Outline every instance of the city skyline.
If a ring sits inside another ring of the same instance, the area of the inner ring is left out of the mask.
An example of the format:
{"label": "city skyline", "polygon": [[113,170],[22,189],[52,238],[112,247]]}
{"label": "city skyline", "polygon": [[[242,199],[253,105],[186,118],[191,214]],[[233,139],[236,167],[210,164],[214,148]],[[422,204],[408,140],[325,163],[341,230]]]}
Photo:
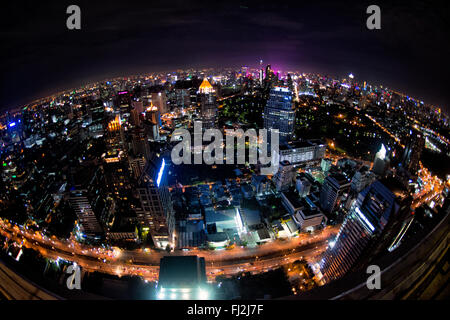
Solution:
{"label": "city skyline", "polygon": [[[365,2],[282,3],[247,0],[226,3],[201,1],[152,2],[70,3],[64,0],[55,4],[27,2],[6,4],[3,36],[6,47],[0,56],[0,300],[187,300],[191,304],[187,314],[223,314],[228,310],[192,305],[192,300],[440,300],[448,299],[447,261],[450,209],[450,118],[446,108],[449,95],[446,87],[448,42],[441,29],[446,10],[420,1],[370,4]],[[239,306],[228,314],[246,314]],[[365,22],[372,9],[375,23]]]}
{"label": "city skyline", "polygon": [[[170,7],[157,1],[146,5],[139,2],[128,4],[109,2],[107,6],[82,2],[82,30],[70,31],[65,27],[66,3],[29,5],[32,10],[20,10],[20,4],[8,3],[2,13],[9,13],[1,18],[6,28],[2,34],[7,45],[1,54],[2,85],[0,94],[3,98],[1,108],[14,108],[57,91],[114,76],[124,76],[190,67],[205,67],[257,65],[260,59],[282,70],[294,69],[342,77],[352,72],[361,80],[392,88],[448,111],[448,97],[445,92],[446,57],[449,49],[446,41],[439,41],[444,35],[445,23],[442,17],[447,9],[403,2],[391,4],[381,2],[383,26],[381,30],[370,31],[365,28],[365,4],[335,4],[326,1],[319,7],[303,4],[287,3],[282,7],[263,2],[246,1],[209,4],[198,2],[187,4],[178,3]],[[416,24],[410,24],[413,18]]]}

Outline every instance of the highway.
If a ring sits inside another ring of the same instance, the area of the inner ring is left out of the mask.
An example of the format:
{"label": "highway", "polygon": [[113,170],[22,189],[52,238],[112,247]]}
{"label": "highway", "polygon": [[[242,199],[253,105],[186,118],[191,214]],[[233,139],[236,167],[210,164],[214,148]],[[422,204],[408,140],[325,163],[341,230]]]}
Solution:
{"label": "highway", "polygon": [[60,259],[75,262],[87,271],[96,271],[121,276],[129,275],[140,276],[147,281],[157,281],[159,272],[159,262],[162,257],[168,255],[197,255],[205,258],[208,279],[212,280],[218,275],[230,276],[240,272],[248,271],[254,273],[259,273],[294,261],[301,258],[314,262],[326,249],[328,239],[334,237],[338,230],[338,226],[327,228],[316,234],[302,234],[295,238],[267,243],[255,248],[236,248],[228,250],[219,250],[209,251],[205,250],[177,251],[170,253],[152,250],[148,251],[142,250],[129,251],[116,249],[107,249],[80,244],[73,240],[60,240],[43,236],[39,233],[30,231],[0,220],[0,233],[20,246],[33,249],[41,253],[45,257],[55,260]]}

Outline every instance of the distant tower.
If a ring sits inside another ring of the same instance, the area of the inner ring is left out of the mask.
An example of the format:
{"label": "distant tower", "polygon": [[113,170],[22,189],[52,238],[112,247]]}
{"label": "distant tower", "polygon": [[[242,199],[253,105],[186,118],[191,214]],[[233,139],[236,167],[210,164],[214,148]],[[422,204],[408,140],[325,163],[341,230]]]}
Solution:
{"label": "distant tower", "polygon": [[213,128],[215,125],[216,116],[217,110],[217,106],[215,92],[212,86],[205,77],[199,88],[198,92],[199,100],[201,104],[201,115],[203,128],[207,129],[208,128]]}
{"label": "distant tower", "polygon": [[420,169],[419,163],[421,154],[423,150],[425,144],[425,140],[420,132],[410,130],[410,137],[402,156],[402,166],[413,175],[417,175],[417,171]]}
{"label": "distant tower", "polygon": [[271,66],[269,63],[266,67],[265,75],[266,79],[269,79],[271,77],[272,71]]}
{"label": "distant tower", "polygon": [[293,136],[294,132],[295,111],[293,106],[292,97],[292,93],[287,87],[275,87],[270,90],[270,94],[264,112],[264,128],[270,131],[278,128],[280,136],[280,140],[288,140]]}
{"label": "distant tower", "polygon": [[153,105],[157,107],[160,114],[164,114],[170,111],[167,107],[167,97],[165,92],[156,92],[152,93],[151,94],[151,101]]}
{"label": "distant tower", "polygon": [[386,153],[387,151],[384,145],[385,144],[382,144],[380,149],[376,154],[373,164],[373,168],[372,171],[376,174],[380,176],[384,176],[387,166]]}

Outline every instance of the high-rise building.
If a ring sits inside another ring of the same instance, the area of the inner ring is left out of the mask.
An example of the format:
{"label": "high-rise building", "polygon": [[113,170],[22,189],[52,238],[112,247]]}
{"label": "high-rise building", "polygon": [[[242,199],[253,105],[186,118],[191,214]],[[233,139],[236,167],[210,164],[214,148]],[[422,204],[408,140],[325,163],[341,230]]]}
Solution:
{"label": "high-rise building", "polygon": [[152,153],[151,152],[149,143],[147,130],[144,128],[137,128],[132,130],[131,135],[131,144],[132,150],[134,155],[142,155],[146,160],[150,159]]}
{"label": "high-rise building", "polygon": [[411,174],[415,176],[420,167],[419,164],[421,154],[423,150],[425,144],[425,140],[422,134],[415,130],[410,130],[410,137],[407,143],[402,156],[402,164],[403,168],[407,170]]}
{"label": "high-rise building", "polygon": [[[283,140],[290,139],[294,133],[295,111],[293,106],[292,97],[292,93],[287,87],[275,87],[270,90],[270,95],[264,110],[264,128],[270,131],[275,129],[279,130],[280,139]],[[268,134],[270,137],[270,132]]]}
{"label": "high-rise building", "polygon": [[118,92],[114,100],[114,104],[117,109],[119,109],[121,114],[128,113],[131,111],[131,98],[132,94],[130,92],[126,91],[121,91],[119,92]]}
{"label": "high-rise building", "polygon": [[153,161],[149,161],[140,180],[140,185],[138,189],[141,205],[144,212],[144,219],[143,224],[149,228],[149,231],[155,246],[165,249],[167,245],[174,245],[174,240],[175,220],[173,206],[170,193],[167,186],[167,173],[168,169],[164,158],[160,158]]}
{"label": "high-rise building", "polygon": [[103,232],[102,228],[92,207],[86,190],[72,190],[68,196],[68,200],[71,206],[75,212],[77,216],[78,222],[81,226],[83,232],[86,236],[91,237],[95,237],[101,235]]}
{"label": "high-rise building", "polygon": [[324,157],[326,149],[325,143],[319,140],[313,139],[315,140],[299,141],[290,141],[290,142],[281,144],[279,148],[280,160],[281,161],[287,160],[288,161],[295,166],[312,162],[319,162]]}
{"label": "high-rise building", "polygon": [[376,154],[373,164],[373,168],[372,171],[376,174],[382,177],[385,175],[388,163],[388,161],[386,157],[386,153],[387,151],[384,145],[385,144],[382,144],[380,149]]}
{"label": "high-rise building", "polygon": [[161,114],[159,110],[156,106],[152,105],[153,106],[147,107],[145,115],[146,121],[144,121],[144,127],[146,130],[147,135],[152,139],[155,140],[159,140],[160,138],[159,132],[161,125]]}
{"label": "high-rise building", "polygon": [[273,179],[277,190],[279,191],[283,191],[288,189],[293,183],[294,178],[296,173],[295,172],[294,168],[290,162],[285,160],[285,161],[280,162],[278,172],[274,175]]}
{"label": "high-rise building", "polygon": [[143,104],[143,102],[141,101],[132,101],[132,110],[131,108],[130,116],[131,124],[137,127],[139,127],[141,123],[141,116],[144,111]]}
{"label": "high-rise building", "polygon": [[351,181],[351,189],[357,193],[358,193],[375,181],[376,178],[374,173],[370,171],[369,171],[367,167],[363,167],[362,169],[356,172]]}
{"label": "high-rise building", "polygon": [[305,177],[297,177],[296,180],[296,189],[300,196],[300,197],[304,197],[308,195],[310,191],[311,187],[311,182]]}
{"label": "high-rise building", "polygon": [[330,245],[321,264],[322,273],[327,282],[342,277],[346,272],[359,270],[384,252],[390,251],[397,246],[405,229],[408,225],[407,220],[411,217],[410,210],[411,199],[406,189],[396,180],[389,178],[375,182],[358,194],[357,200],[353,204],[343,223],[335,240]]}
{"label": "high-rise building", "polygon": [[119,115],[116,115],[115,119],[110,121],[109,123],[108,123],[106,140],[108,152],[109,151],[114,153],[117,150],[124,150],[124,130],[122,126],[121,119]]}
{"label": "high-rise building", "polygon": [[154,106],[156,106],[160,114],[164,114],[168,112],[169,112],[167,105],[167,97],[165,92],[163,91],[161,92],[155,92],[151,93],[151,101]]}
{"label": "high-rise building", "polygon": [[144,156],[139,156],[135,158],[134,158],[130,156],[128,158],[130,167],[132,172],[135,179],[139,179],[143,173],[145,168],[146,162],[146,161]]}
{"label": "high-rise building", "polygon": [[320,198],[320,205],[325,212],[330,213],[334,211],[339,205],[345,193],[349,190],[350,186],[350,182],[348,178],[342,174],[338,173],[330,175],[326,177],[321,189]]}
{"label": "high-rise building", "polygon": [[321,167],[323,172],[326,173],[330,170],[332,164],[332,160],[328,158],[323,158],[321,161]]}
{"label": "high-rise building", "polygon": [[200,102],[201,106],[201,112],[202,126],[206,129],[215,127],[215,123],[217,111],[217,106],[215,92],[212,86],[205,77],[199,88],[198,93],[198,98]]}

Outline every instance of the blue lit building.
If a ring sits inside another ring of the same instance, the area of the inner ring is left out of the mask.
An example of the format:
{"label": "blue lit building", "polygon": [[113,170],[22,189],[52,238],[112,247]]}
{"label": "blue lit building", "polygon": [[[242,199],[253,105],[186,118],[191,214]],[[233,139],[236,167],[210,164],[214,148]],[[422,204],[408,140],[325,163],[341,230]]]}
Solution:
{"label": "blue lit building", "polygon": [[406,189],[396,179],[390,178],[375,182],[358,194],[357,198],[346,217],[335,240],[329,243],[329,247],[321,264],[322,273],[326,282],[338,279],[348,272],[355,272],[368,265],[370,261],[376,258],[382,253],[390,252],[397,247],[407,229],[411,217],[410,209],[411,199]]}
{"label": "blue lit building", "polygon": [[280,139],[290,139],[294,133],[295,111],[293,106],[292,97],[292,93],[287,87],[275,87],[270,90],[270,95],[264,110],[264,128],[268,130],[268,136],[270,136],[270,131],[274,129],[279,129]]}
{"label": "blue lit building", "polygon": [[174,235],[175,225],[175,221],[173,205],[170,193],[167,186],[167,174],[168,170],[167,161],[163,158],[158,158],[153,161],[149,161],[139,182],[140,187],[137,189],[141,203],[142,213],[138,218],[145,227],[149,228],[149,232],[155,245],[160,248],[166,249],[167,245],[173,247],[175,243]]}

